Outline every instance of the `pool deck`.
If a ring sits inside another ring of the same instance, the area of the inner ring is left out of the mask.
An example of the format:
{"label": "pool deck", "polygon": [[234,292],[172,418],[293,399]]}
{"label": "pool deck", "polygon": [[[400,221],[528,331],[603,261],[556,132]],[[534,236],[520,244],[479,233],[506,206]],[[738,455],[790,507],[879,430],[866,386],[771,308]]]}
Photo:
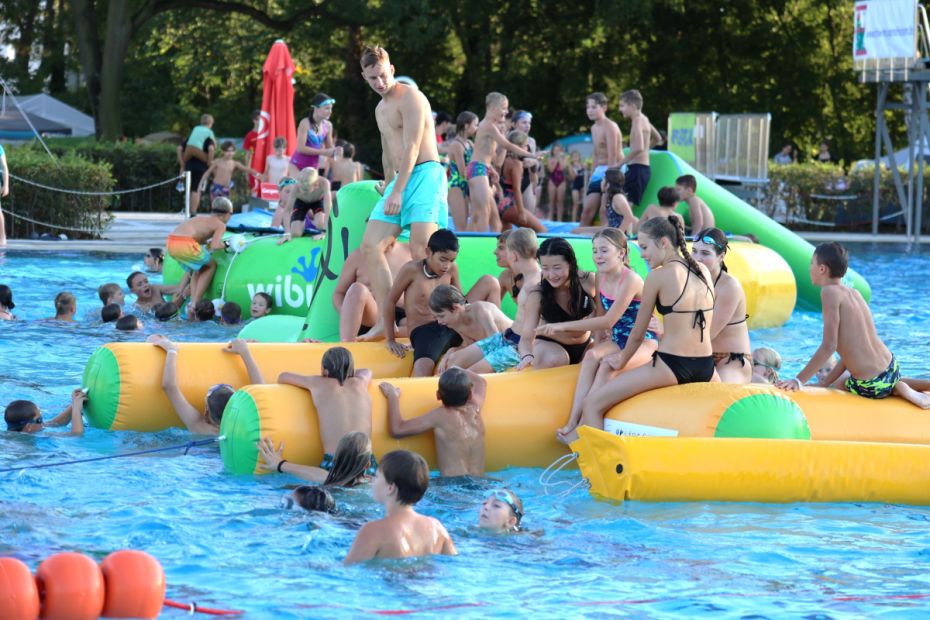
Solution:
{"label": "pool deck", "polygon": [[[126,212],[113,212],[115,220],[105,234],[105,238],[97,240],[8,240],[7,250],[49,251],[91,251],[115,253],[141,253],[152,247],[163,247],[166,236],[186,218],[181,214]],[[803,238],[813,243],[828,241],[837,241],[843,243],[882,243],[907,244],[908,240],[904,234],[879,234],[812,231],[795,231]],[[930,244],[930,236],[926,236],[924,241]]]}

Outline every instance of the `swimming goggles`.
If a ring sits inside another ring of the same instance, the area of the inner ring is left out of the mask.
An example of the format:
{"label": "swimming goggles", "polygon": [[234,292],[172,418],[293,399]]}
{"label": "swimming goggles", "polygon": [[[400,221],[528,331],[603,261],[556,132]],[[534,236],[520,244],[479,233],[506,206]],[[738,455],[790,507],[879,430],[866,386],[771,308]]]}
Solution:
{"label": "swimming goggles", "polygon": [[332,98],[327,98],[329,99],[324,99],[324,100],[315,104],[312,104],[312,108],[313,107],[319,108],[327,105],[332,105],[336,103],[336,100]]}
{"label": "swimming goggles", "polygon": [[712,245],[722,250],[727,248],[727,244],[722,245],[716,241],[713,237],[709,236],[705,236],[700,238],[695,238],[695,242],[699,241],[709,245]]}
{"label": "swimming goggles", "polygon": [[39,417],[28,420],[22,420],[7,424],[7,431],[14,432],[22,432],[28,425],[43,425],[43,419],[41,415],[37,416]]}
{"label": "swimming goggles", "polygon": [[517,506],[515,497],[512,492],[505,489],[496,489],[489,491],[486,495],[486,499],[494,499],[502,501],[510,507],[517,519],[518,524],[522,519],[523,513]]}
{"label": "swimming goggles", "polygon": [[296,185],[297,181],[291,177],[283,177],[278,183],[278,187],[279,191],[283,190],[286,186],[287,187],[291,185]]}

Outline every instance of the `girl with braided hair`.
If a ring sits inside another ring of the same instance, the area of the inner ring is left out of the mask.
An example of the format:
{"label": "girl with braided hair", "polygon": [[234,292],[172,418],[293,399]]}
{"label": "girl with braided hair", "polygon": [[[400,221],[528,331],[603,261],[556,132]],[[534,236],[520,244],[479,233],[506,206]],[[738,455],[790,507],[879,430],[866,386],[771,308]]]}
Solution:
{"label": "girl with braided hair", "polygon": [[[656,388],[696,382],[708,382],[716,379],[709,328],[713,319],[714,295],[709,273],[706,267],[696,262],[689,253],[681,220],[675,216],[651,218],[641,226],[638,240],[642,256],[650,266],[651,271],[645,282],[635,324],[622,351],[604,359],[612,369],[619,370],[625,367],[643,342],[654,309],[664,317],[664,332],[651,363],[629,370],[584,397],[579,425],[603,428],[603,416],[611,407],[637,394]],[[557,432],[557,438],[565,444],[577,440],[577,428],[568,424]],[[663,299],[675,299],[671,304],[662,304]]]}

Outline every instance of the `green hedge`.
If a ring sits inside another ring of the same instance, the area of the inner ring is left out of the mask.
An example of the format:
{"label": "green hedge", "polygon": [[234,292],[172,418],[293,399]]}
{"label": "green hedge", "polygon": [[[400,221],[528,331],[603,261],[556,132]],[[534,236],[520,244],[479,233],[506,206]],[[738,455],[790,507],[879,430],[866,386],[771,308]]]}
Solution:
{"label": "green hedge", "polygon": [[[93,238],[98,231],[106,227],[113,217],[106,211],[109,203],[108,196],[87,196],[42,189],[10,177],[10,195],[3,200],[3,209],[10,213],[6,218],[11,238],[27,238],[34,234],[51,233],[56,235],[63,232],[71,238]],[[11,174],[48,186],[93,192],[112,191],[115,183],[109,164],[92,162],[72,154],[53,160],[45,152],[39,153],[29,147],[7,148],[7,159]],[[54,225],[44,226],[25,221],[22,217]],[[67,231],[54,226],[66,227]]]}
{"label": "green hedge", "polygon": [[[873,199],[874,167],[861,167],[846,173],[840,165],[812,163],[778,165],[770,162],[768,184],[763,189],[763,194],[757,205],[762,210],[784,224],[787,218],[791,228],[809,228],[820,229],[833,227],[850,230],[871,230]],[[882,166],[880,176],[880,211],[882,215],[891,214],[901,210],[891,170]],[[886,229],[897,229],[903,226],[902,217],[894,217],[882,222],[882,227]],[[930,190],[930,170],[925,175],[925,188]],[[906,177],[906,170],[900,170],[902,177]],[[798,219],[810,221],[807,225]]]}

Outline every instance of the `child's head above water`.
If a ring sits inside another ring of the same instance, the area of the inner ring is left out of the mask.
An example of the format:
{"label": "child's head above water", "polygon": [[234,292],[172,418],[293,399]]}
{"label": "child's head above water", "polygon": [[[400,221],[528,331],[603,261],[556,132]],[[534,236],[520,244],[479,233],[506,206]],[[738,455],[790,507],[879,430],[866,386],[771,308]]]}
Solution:
{"label": "child's head above water", "polygon": [[13,300],[13,295],[12,290],[9,286],[5,285],[0,285],[0,305],[8,310],[11,310],[15,308],[15,304]]}
{"label": "child's head above water", "polygon": [[521,500],[512,490],[501,488],[488,492],[479,510],[479,527],[499,532],[509,532],[518,531],[523,517],[523,505]]}
{"label": "child's head above water", "polygon": [[223,304],[220,311],[222,323],[228,325],[238,325],[241,321],[242,309],[238,303],[229,301]]}
{"label": "child's head above water", "polygon": [[150,248],[143,257],[143,261],[146,269],[152,271],[160,273],[163,268],[164,257],[163,250],[159,248]]}
{"label": "child's head above water", "polygon": [[116,283],[108,283],[101,285],[98,289],[98,296],[102,304],[106,305],[108,304],[115,303],[121,305],[124,303],[124,295],[120,286]]}
{"label": "child's head above water", "polygon": [[165,302],[155,306],[154,313],[155,318],[160,321],[168,321],[178,315],[180,309],[177,303],[173,302]]}
{"label": "child's head above water", "polygon": [[56,295],[54,301],[56,316],[62,316],[72,314],[76,311],[76,298],[71,292],[63,291]]}
{"label": "child's head above water", "polygon": [[759,347],[752,351],[753,376],[758,378],[768,383],[775,383],[778,379],[778,373],[781,368],[782,362],[780,355],[773,349],[766,347]]}
{"label": "child's head above water", "polygon": [[208,420],[219,427],[225,407],[234,392],[234,388],[227,384],[218,384],[211,387],[208,391],[205,398],[205,414]]}
{"label": "child's head above water", "polygon": [[836,242],[819,244],[815,249],[812,257],[811,268],[813,277],[815,270],[826,278],[833,279],[842,278],[846,273],[848,269],[848,253],[845,247]]}
{"label": "child's head above water", "polygon": [[825,380],[836,366],[837,360],[835,356],[831,356],[824,365],[819,368],[816,373],[815,376],[819,384],[823,385],[827,382]]}
{"label": "child's head above water", "polygon": [[101,320],[105,323],[117,321],[123,315],[121,305],[115,303],[111,303],[104,306],[101,310]]}
{"label": "child's head above water", "polygon": [[147,297],[151,295],[151,288],[147,277],[143,272],[135,271],[130,274],[127,278],[127,286],[131,292],[138,298]]}
{"label": "child's head above water", "polygon": [[116,322],[115,325],[115,329],[122,331],[134,331],[142,328],[142,324],[138,317],[132,314],[121,316]]}
{"label": "child's head above water", "polygon": [[310,512],[315,512],[334,513],[336,509],[335,501],[331,494],[324,487],[313,485],[303,485],[293,489],[292,496],[297,505]]}
{"label": "child's head above water", "polygon": [[215,307],[212,301],[208,299],[203,299],[198,302],[194,308],[194,313],[196,320],[201,322],[212,321],[215,317],[216,312]]}
{"label": "child's head above water", "polygon": [[429,486],[429,468],[423,457],[418,454],[404,450],[397,450],[388,453],[382,458],[377,475],[372,488],[375,499],[385,505],[393,501],[402,505],[414,505],[422,498]]}
{"label": "child's head above water", "polygon": [[370,438],[366,433],[359,431],[352,431],[342,437],[337,445],[333,458],[333,462],[323,486],[342,486],[349,487],[354,486],[365,480],[372,463],[372,450]]}
{"label": "child's head above water", "polygon": [[4,414],[4,419],[7,426],[7,431],[14,432],[34,433],[43,429],[43,422],[40,410],[36,404],[30,401],[24,400],[14,400],[6,408]]}
{"label": "child's head above water", "polygon": [[269,293],[259,292],[253,297],[250,308],[250,315],[253,319],[262,317],[270,314],[273,307],[273,299]]}
{"label": "child's head above water", "polygon": [[321,362],[322,375],[331,378],[336,379],[342,386],[347,378],[353,377],[355,373],[353,356],[349,350],[344,347],[337,346],[329,349],[324,353]]}
{"label": "child's head above water", "polygon": [[465,405],[471,396],[473,386],[473,382],[467,373],[459,368],[451,368],[443,372],[440,376],[438,383],[437,398],[447,407],[461,407]]}

